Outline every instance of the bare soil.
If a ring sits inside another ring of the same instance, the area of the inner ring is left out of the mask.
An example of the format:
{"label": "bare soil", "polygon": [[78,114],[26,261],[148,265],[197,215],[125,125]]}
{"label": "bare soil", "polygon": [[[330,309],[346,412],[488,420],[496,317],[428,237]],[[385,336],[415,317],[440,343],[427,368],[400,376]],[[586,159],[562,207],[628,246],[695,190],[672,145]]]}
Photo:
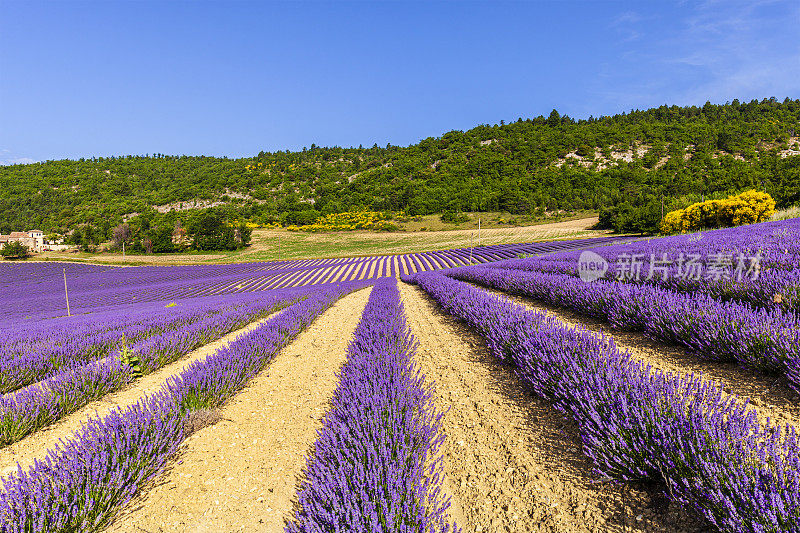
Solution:
{"label": "bare soil", "polygon": [[492,356],[482,339],[463,323],[440,311],[438,305],[419,288],[401,284],[400,288],[410,327],[419,344],[416,360],[427,379],[433,382],[438,406],[444,411],[443,428],[446,438],[443,448],[446,494],[452,497],[451,516],[467,531],[499,532],[538,531],[546,532],[631,531],[695,532],[708,530],[705,523],[669,501],[650,486],[600,483],[583,451],[576,426],[545,401],[535,396],[528,386],[515,375],[512,369]]}
{"label": "bare soil", "polygon": [[318,318],[288,346],[278,354],[266,369],[219,411],[220,421],[197,432],[187,439],[179,460],[121,514],[108,530],[112,532],[279,532],[291,513],[297,484],[338,381],[337,374],[345,360],[347,347],[367,301],[371,289],[364,289],[343,298]]}
{"label": "bare soil", "polygon": [[17,470],[18,464],[24,468],[33,464],[35,459],[44,457],[59,441],[73,437],[90,418],[102,418],[113,410],[132,405],[147,396],[158,392],[171,376],[178,375],[193,362],[206,358],[241,335],[250,331],[280,312],[278,311],[265,318],[248,325],[185,355],[178,360],[154,372],[136,380],[120,391],[110,394],[88,404],[81,409],[55,423],[32,434],[18,442],[0,449],[0,477]]}
{"label": "bare soil", "polygon": [[762,421],[768,417],[774,422],[800,428],[800,396],[790,388],[786,379],[781,376],[769,376],[735,363],[724,363],[705,360],[698,354],[681,346],[670,344],[651,338],[640,332],[615,329],[602,320],[586,316],[571,310],[547,304],[534,299],[476,286],[481,289],[533,309],[553,316],[570,326],[583,328],[610,336],[621,349],[629,351],[634,357],[650,364],[655,368],[674,373],[702,375],[704,379],[717,383],[725,393],[748,399]]}

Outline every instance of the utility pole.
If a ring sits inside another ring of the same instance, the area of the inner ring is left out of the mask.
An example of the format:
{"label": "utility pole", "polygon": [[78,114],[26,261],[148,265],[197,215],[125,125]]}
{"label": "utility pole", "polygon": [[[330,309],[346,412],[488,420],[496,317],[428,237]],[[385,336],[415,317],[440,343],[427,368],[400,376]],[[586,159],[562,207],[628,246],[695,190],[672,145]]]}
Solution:
{"label": "utility pole", "polygon": [[473,234],[471,231],[470,236],[470,251],[469,264],[472,264],[473,258]]}
{"label": "utility pole", "polygon": [[65,267],[63,270],[64,282],[65,294],[68,313],[68,317],[71,317],[70,307],[69,302],[67,286],[66,271]]}
{"label": "utility pole", "polygon": [[124,261],[125,255],[125,242],[123,239],[122,246],[122,255]]}
{"label": "utility pole", "polygon": [[280,235],[277,235],[277,259],[279,262],[280,258]]}
{"label": "utility pole", "polygon": [[663,220],[664,216],[664,197],[662,194],[661,203],[661,217]]}
{"label": "utility pole", "polygon": [[481,230],[481,219],[479,217],[478,227],[478,231],[477,244],[480,248],[481,242],[480,236]]}

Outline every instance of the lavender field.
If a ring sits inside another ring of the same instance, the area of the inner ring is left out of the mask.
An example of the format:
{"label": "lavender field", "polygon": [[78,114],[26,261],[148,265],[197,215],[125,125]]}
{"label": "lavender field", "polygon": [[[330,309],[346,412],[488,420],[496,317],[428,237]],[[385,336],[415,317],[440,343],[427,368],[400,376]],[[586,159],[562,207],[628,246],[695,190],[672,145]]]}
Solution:
{"label": "lavender field", "polygon": [[[800,224],[785,221],[651,240],[610,238],[499,246],[408,255],[208,266],[120,267],[54,263],[3,263],[0,356],[0,521],[3,531],[244,531],[754,531],[800,531],[800,449],[795,428],[800,421],[800,332],[797,309]],[[63,282],[65,268],[72,316],[67,316]]]}
{"label": "lavender field", "polygon": [[[800,326],[796,312],[800,224],[792,220],[595,248],[592,256],[576,251],[414,275],[409,277],[448,311],[474,327],[486,340],[493,354],[513,366],[518,377],[531,385],[533,391],[576,422],[583,449],[598,476],[623,482],[648,480],[661,486],[670,498],[697,511],[713,528],[725,531],[800,531],[800,457],[796,429],[796,412],[782,419],[780,405],[751,404],[749,399],[731,393],[738,384],[704,379],[704,375],[669,367],[660,369],[655,359],[642,359],[615,344],[614,336],[567,326],[551,312],[526,307],[525,302],[535,301],[609,322],[613,330],[634,330],[665,343],[684,346],[690,356],[712,363],[706,367],[711,374],[715,365],[736,364],[747,367],[746,373],[766,373],[770,389],[783,389],[793,405],[800,390]],[[603,258],[608,268],[587,278],[583,262]],[[501,296],[484,292],[481,286],[524,297],[521,305]],[[687,259],[700,266],[687,273]],[[641,271],[632,269],[634,259],[641,261]]]}
{"label": "lavender field", "polygon": [[108,310],[109,306],[250,292],[257,292],[399,276],[418,272],[501,260],[528,254],[544,253],[619,240],[621,237],[606,237],[599,239],[497,245],[412,254],[218,265],[151,267],[116,267],[76,263],[0,263],[0,321],[67,315],[63,276],[65,268],[72,310],[76,313]]}

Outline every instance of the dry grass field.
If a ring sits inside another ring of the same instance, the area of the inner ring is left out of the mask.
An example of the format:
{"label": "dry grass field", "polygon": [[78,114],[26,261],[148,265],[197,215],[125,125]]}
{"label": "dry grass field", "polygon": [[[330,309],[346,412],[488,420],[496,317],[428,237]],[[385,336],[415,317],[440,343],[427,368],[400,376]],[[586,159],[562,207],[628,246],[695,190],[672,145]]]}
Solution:
{"label": "dry grass field", "polygon": [[66,260],[123,265],[163,265],[223,263],[325,258],[409,253],[461,248],[473,246],[581,238],[606,235],[608,231],[591,229],[598,221],[597,216],[573,220],[528,226],[482,228],[479,236],[477,228],[424,231],[379,232],[359,231],[320,233],[293,232],[282,230],[255,229],[253,233],[251,247],[236,252],[192,253],[148,255],[127,255],[124,259],[120,253],[70,254],[52,252],[39,255],[38,260]]}

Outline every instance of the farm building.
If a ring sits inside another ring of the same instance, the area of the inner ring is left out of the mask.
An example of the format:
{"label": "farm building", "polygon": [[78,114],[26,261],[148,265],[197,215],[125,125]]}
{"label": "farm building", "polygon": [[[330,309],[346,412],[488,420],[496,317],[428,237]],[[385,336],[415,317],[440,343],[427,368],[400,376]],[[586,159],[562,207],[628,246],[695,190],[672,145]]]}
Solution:
{"label": "farm building", "polygon": [[30,250],[37,253],[43,251],[44,247],[44,233],[40,230],[30,230],[23,232],[12,232],[8,235],[0,235],[0,250],[8,243],[15,242],[20,242]]}

